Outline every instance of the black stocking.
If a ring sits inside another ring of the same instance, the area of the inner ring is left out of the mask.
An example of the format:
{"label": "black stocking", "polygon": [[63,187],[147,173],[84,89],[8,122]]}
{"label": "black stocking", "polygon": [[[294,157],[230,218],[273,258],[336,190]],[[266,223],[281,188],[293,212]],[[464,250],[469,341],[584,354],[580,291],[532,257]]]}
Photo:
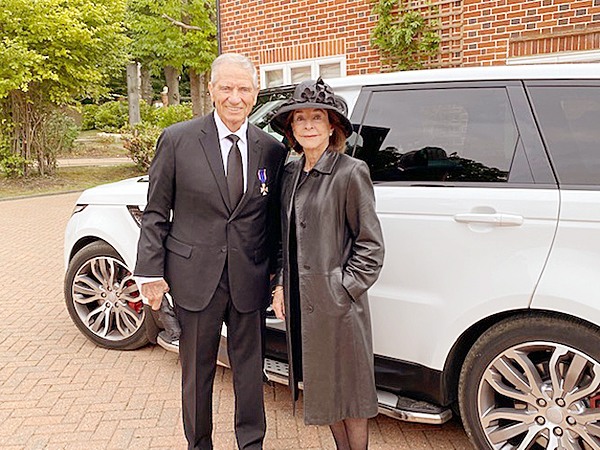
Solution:
{"label": "black stocking", "polygon": [[330,425],[331,430],[338,450],[366,450],[368,447],[368,419],[357,419],[349,418]]}

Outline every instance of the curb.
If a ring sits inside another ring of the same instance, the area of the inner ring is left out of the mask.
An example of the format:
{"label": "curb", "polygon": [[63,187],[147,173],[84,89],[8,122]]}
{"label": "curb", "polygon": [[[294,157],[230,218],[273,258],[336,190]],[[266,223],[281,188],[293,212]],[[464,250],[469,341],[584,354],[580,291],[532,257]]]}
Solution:
{"label": "curb", "polygon": [[43,197],[63,195],[82,192],[86,189],[80,189],[78,190],[73,190],[57,192],[45,193],[27,195],[23,195],[12,197],[0,197],[0,202],[2,202],[14,200],[18,200]]}

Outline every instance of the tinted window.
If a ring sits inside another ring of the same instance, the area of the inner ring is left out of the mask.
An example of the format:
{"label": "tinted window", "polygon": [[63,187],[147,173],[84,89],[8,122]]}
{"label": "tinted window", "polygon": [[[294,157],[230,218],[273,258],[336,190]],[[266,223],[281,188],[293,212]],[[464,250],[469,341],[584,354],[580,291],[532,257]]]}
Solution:
{"label": "tinted window", "polygon": [[506,91],[501,88],[462,88],[458,89],[431,89],[405,90],[373,93],[354,154],[368,163],[373,181],[446,181],[469,182],[506,182],[518,139],[517,131]]}
{"label": "tinted window", "polygon": [[537,118],[560,183],[574,185],[600,185],[600,87],[587,86],[577,87],[566,87],[547,86],[529,88]]}

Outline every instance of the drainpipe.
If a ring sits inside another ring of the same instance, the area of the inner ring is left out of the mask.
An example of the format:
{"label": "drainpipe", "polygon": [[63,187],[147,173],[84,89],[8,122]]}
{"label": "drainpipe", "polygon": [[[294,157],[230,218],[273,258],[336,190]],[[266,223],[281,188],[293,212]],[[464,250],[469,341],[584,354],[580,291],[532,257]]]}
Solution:
{"label": "drainpipe", "polygon": [[217,14],[216,18],[217,22],[217,37],[218,51],[218,55],[222,54],[221,35],[220,12],[220,0],[216,0],[216,9]]}

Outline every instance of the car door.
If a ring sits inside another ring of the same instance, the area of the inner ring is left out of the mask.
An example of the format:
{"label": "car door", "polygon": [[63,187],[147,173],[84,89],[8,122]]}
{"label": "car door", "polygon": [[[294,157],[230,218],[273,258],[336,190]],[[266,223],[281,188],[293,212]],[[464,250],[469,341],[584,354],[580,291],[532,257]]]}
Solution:
{"label": "car door", "polygon": [[451,348],[464,331],[479,320],[506,311],[528,307],[550,249],[557,223],[559,200],[557,187],[547,161],[520,81],[519,82],[440,83],[363,89],[351,121],[361,124],[353,155],[368,162],[375,187],[378,214],[383,227],[386,255],[382,275],[370,292],[375,352],[377,356],[411,362],[441,371]]}
{"label": "car door", "polygon": [[528,83],[527,87],[542,134],[559,180],[561,196],[561,206],[559,226],[550,257],[533,301],[533,307],[569,314],[600,325],[600,304],[598,300],[598,273],[600,269],[600,208],[600,112],[600,81],[562,80],[558,81],[533,81]]}

